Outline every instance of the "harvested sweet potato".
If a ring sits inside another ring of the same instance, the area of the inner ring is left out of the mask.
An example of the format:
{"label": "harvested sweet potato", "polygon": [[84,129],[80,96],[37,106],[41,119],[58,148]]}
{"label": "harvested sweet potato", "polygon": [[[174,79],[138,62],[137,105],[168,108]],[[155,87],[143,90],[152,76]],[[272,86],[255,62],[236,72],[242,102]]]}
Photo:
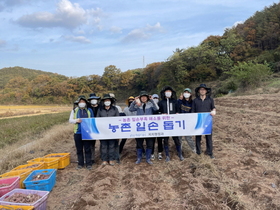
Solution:
{"label": "harvested sweet potato", "polygon": [[51,176],[49,175],[43,174],[40,174],[33,176],[31,181],[37,181],[47,179]]}
{"label": "harvested sweet potato", "polygon": [[5,187],[11,185],[9,184],[0,184],[0,187]]}
{"label": "harvested sweet potato", "polygon": [[27,166],[23,168],[20,169],[25,169],[37,167],[41,164],[32,164],[34,165]]}
{"label": "harvested sweet potato", "polygon": [[4,201],[16,203],[33,203],[40,199],[41,197],[40,195],[34,194],[15,193],[14,194],[4,199]]}

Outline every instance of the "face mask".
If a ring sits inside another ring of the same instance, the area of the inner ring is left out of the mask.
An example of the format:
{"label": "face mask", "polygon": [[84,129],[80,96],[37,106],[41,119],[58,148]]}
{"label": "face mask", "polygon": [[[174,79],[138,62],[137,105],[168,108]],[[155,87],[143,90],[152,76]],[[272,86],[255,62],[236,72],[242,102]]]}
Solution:
{"label": "face mask", "polygon": [[129,107],[133,101],[129,101],[128,104]]}
{"label": "face mask", "polygon": [[81,108],[85,108],[86,107],[86,103],[80,103],[77,105]]}
{"label": "face mask", "polygon": [[153,101],[157,104],[159,101],[159,99],[153,99]]}
{"label": "face mask", "polygon": [[92,99],[91,102],[91,104],[95,105],[96,103],[97,105],[97,100],[96,99]]}
{"label": "face mask", "polygon": [[170,96],[171,98],[172,93],[173,92],[165,92],[165,96],[169,98]]}
{"label": "face mask", "polygon": [[189,93],[185,93],[183,94],[185,98],[188,98],[192,95]]}
{"label": "face mask", "polygon": [[111,105],[111,101],[108,101],[104,102],[105,106],[110,106]]}

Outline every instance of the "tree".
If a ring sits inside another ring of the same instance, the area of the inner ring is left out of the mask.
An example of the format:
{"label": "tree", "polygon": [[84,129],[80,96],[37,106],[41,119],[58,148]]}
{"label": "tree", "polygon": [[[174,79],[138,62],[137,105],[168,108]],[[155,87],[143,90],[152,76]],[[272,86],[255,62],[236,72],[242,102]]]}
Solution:
{"label": "tree", "polygon": [[105,68],[102,77],[102,81],[107,88],[107,89],[112,90],[116,90],[119,85],[120,79],[121,70],[115,66],[114,65],[110,65],[106,67]]}

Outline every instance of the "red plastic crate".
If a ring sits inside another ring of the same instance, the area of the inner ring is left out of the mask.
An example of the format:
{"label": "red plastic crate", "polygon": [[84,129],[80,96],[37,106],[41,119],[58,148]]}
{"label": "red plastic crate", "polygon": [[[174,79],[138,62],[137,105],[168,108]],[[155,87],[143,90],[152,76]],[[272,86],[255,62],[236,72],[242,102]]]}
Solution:
{"label": "red plastic crate", "polygon": [[9,184],[8,186],[0,187],[0,197],[11,191],[16,188],[20,188],[20,177],[8,177],[6,178],[0,179],[0,184]]}
{"label": "red plastic crate", "polygon": [[[34,210],[46,210],[47,208],[47,200],[49,192],[47,191],[32,190],[22,189],[14,189],[0,198],[0,205],[12,205],[29,206],[34,206]],[[18,203],[3,201],[7,198],[13,195],[15,193],[32,194],[36,194],[40,196],[42,197],[34,203]]]}

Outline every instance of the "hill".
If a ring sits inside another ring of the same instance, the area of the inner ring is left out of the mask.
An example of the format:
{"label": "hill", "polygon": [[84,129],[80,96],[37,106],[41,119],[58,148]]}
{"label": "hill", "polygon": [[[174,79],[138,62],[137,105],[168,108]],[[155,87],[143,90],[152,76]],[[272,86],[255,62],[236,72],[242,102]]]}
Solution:
{"label": "hill", "polygon": [[22,77],[30,81],[36,78],[37,76],[42,75],[46,75],[55,77],[59,77],[61,79],[67,79],[67,77],[62,75],[56,74],[58,73],[47,72],[39,70],[30,69],[17,66],[13,67],[9,67],[0,69],[0,89],[3,89],[8,82],[12,79],[16,77]]}

